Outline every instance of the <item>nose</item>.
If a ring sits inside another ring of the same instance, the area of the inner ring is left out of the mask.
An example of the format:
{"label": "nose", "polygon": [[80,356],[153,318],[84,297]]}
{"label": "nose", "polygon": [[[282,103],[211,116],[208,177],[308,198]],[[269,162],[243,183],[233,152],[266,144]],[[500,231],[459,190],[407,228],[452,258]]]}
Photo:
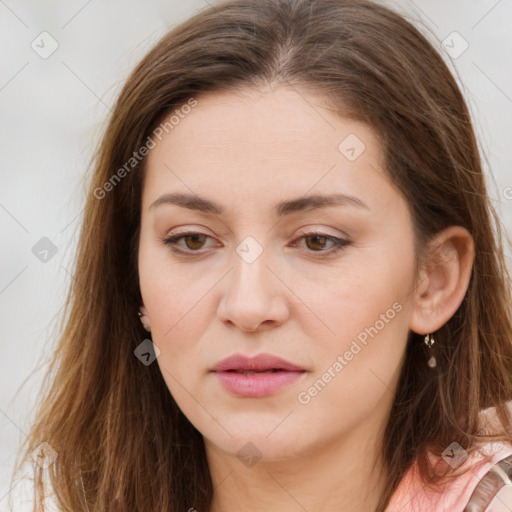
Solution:
{"label": "nose", "polygon": [[272,328],[282,324],[288,319],[289,315],[286,292],[288,288],[279,277],[275,269],[269,268],[265,250],[255,261],[250,262],[246,261],[235,252],[233,259],[234,267],[224,281],[224,287],[218,310],[218,316],[222,321],[236,326],[244,331],[251,332]]}

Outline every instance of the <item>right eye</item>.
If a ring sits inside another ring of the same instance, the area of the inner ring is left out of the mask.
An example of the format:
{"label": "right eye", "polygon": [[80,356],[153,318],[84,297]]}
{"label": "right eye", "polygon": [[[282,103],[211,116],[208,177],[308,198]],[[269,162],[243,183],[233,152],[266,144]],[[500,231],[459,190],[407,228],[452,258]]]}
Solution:
{"label": "right eye", "polygon": [[[169,246],[170,250],[177,253],[184,254],[198,252],[199,248],[200,250],[205,239],[210,237],[202,233],[196,232],[186,232],[178,235],[172,236],[162,240],[165,245]],[[186,249],[180,248],[178,246],[178,242],[184,239],[186,244]]]}

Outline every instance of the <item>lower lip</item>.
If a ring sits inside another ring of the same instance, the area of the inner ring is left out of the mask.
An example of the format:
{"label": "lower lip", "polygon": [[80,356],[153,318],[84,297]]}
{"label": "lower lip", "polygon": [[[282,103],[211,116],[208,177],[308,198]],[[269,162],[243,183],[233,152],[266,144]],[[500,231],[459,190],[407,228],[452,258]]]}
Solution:
{"label": "lower lip", "polygon": [[222,372],[214,372],[225,389],[238,396],[251,397],[261,397],[271,395],[286,386],[294,382],[307,372],[303,371],[281,371],[270,373],[261,373],[247,374],[226,371]]}

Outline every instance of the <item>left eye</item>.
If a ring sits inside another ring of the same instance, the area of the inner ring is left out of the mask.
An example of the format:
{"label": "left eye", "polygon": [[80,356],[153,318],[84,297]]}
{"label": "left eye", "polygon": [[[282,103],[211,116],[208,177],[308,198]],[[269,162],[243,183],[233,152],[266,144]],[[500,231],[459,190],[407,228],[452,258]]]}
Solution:
{"label": "left eye", "polygon": [[[315,232],[311,232],[302,235],[298,240],[310,240],[312,241],[311,245],[306,242],[306,246],[309,248],[316,246],[316,249],[310,252],[333,253],[337,252],[342,249],[351,243],[347,240],[343,239],[329,235]],[[325,243],[329,241],[333,244],[333,248],[329,250],[317,250],[319,245],[322,246],[320,249],[326,244]]]}
{"label": "left eye", "polygon": [[[313,232],[302,235],[291,244],[296,247],[296,241],[301,240],[308,240],[312,243],[306,243],[308,248],[314,247],[310,252],[331,253],[337,252],[351,243],[350,241],[322,233]],[[187,232],[164,239],[163,243],[169,246],[172,251],[177,253],[188,254],[195,252],[197,253],[206,239],[211,237],[202,233],[196,232]],[[178,241],[185,240],[185,244],[188,251],[178,247]],[[322,250],[327,242],[331,242],[334,246],[329,250]]]}

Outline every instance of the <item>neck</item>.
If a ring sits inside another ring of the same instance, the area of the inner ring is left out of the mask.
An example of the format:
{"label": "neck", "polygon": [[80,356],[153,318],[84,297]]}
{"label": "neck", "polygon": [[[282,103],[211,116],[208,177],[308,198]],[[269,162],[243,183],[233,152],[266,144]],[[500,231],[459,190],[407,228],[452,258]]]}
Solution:
{"label": "neck", "polygon": [[375,510],[384,486],[385,474],[381,474],[382,464],[379,457],[381,440],[372,426],[359,424],[354,430],[319,447],[317,443],[311,448],[285,460],[278,461],[263,457],[254,466],[246,467],[234,454],[228,454],[205,439],[205,444],[214,490],[214,494],[210,512],[229,512],[243,510],[247,512],[267,512],[270,507],[281,512],[295,512],[303,510],[335,510],[339,512],[366,512]]}

